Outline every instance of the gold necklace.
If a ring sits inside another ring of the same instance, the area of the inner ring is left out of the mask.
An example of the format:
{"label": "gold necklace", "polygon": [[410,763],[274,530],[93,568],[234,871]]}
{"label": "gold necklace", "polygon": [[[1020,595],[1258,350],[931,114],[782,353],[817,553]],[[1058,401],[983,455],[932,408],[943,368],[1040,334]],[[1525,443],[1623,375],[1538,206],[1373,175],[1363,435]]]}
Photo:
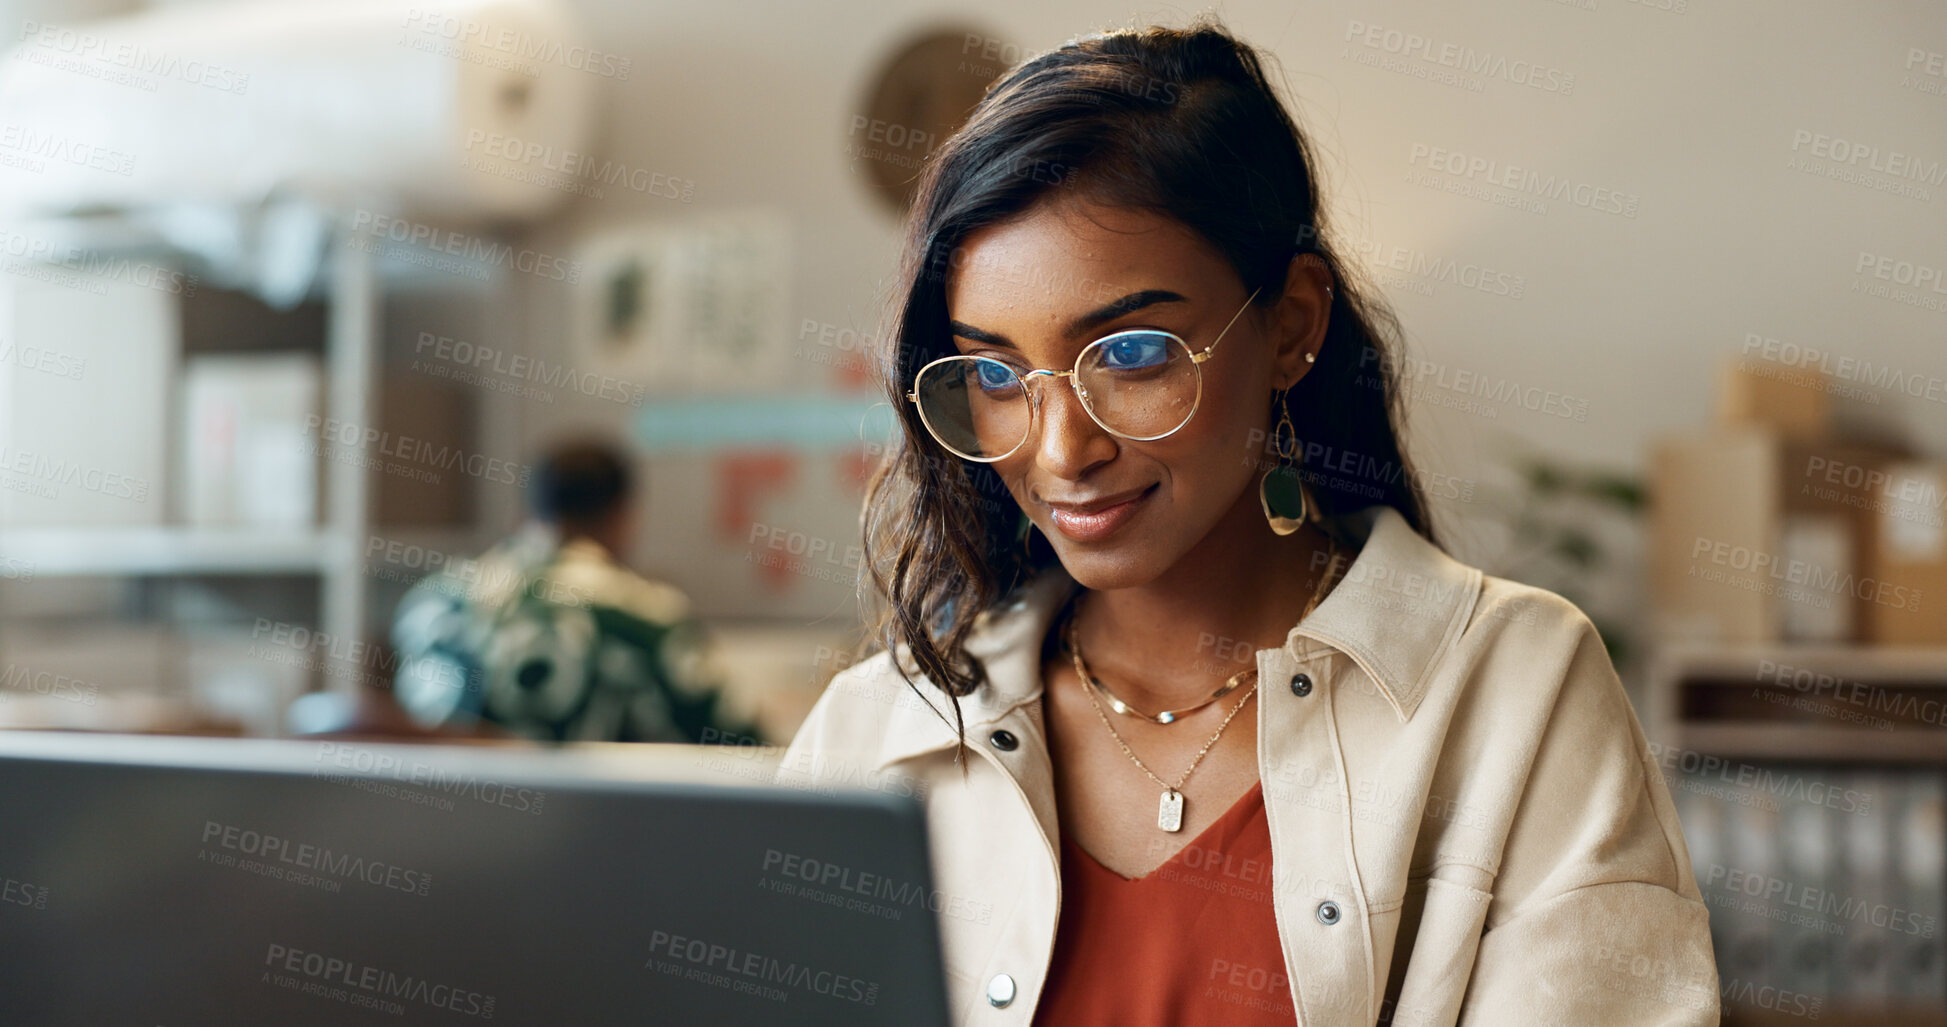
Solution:
{"label": "gold necklace", "polygon": [[[1215,732],[1194,757],[1173,785],[1163,781],[1147,768],[1115,729],[1096,698],[1095,691],[1100,687],[1086,668],[1077,639],[1076,618],[1072,611],[1064,630],[1065,641],[1072,655],[1078,676],[1083,682],[1092,682],[1098,687],[1085,689],[1094,710],[1126,756],[1149,778],[1164,789],[1159,801],[1158,827],[1165,832],[1179,832],[1183,822],[1185,801],[1180,788],[1218,740],[1231,721],[1257,692],[1255,685],[1236,703]],[[1300,618],[1301,622],[1314,609],[1337,571],[1341,555],[1333,541],[1331,562]],[[1242,676],[1234,676],[1218,694],[1236,687]],[[1214,696],[1192,708],[1199,708],[1215,700]]]}
{"label": "gold necklace", "polygon": [[1139,710],[1116,697],[1099,678],[1081,669],[1077,672],[1086,674],[1084,679],[1116,713],[1148,720],[1159,725],[1172,723],[1184,715],[1203,708],[1230,693],[1238,687],[1248,678],[1255,678],[1256,668],[1248,668],[1234,675],[1208,697],[1190,706],[1172,710],[1166,710],[1153,715]]}
{"label": "gold necklace", "polygon": [[[1180,831],[1183,821],[1184,801],[1180,788],[1219,738],[1232,719],[1256,693],[1255,685],[1238,701],[1210,739],[1196,755],[1174,785],[1164,782],[1146,767],[1111,724],[1091,689],[1088,693],[1093,708],[1123,751],[1142,772],[1164,789],[1159,804],[1158,827],[1167,832]],[[1073,650],[1073,623],[1071,619],[1069,629],[1071,648],[1075,657],[1079,673],[1086,675],[1081,665],[1079,650]]]}
{"label": "gold necklace", "polygon": [[[1254,678],[1257,672],[1255,667],[1248,668],[1233,675],[1221,686],[1206,698],[1190,706],[1149,714],[1127,703],[1114,694],[1102,680],[1085,669],[1085,664],[1079,660],[1079,647],[1071,645],[1071,650],[1077,654],[1078,672],[1086,683],[1118,714],[1143,719],[1161,725],[1167,725],[1214,702],[1235,690],[1248,678]],[[1326,572],[1300,616],[1301,621],[1312,612],[1336,574],[1341,556],[1336,540],[1327,538],[1331,559]],[[1071,625],[1076,618],[1079,606],[1078,602],[1071,606],[1068,616]]]}

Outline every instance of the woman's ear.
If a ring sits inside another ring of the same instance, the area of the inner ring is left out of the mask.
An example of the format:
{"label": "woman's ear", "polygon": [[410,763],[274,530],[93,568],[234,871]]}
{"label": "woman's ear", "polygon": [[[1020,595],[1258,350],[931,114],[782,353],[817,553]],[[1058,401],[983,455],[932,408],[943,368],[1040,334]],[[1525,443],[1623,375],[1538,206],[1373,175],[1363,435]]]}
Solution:
{"label": "woman's ear", "polygon": [[1288,265],[1282,294],[1274,312],[1272,330],[1276,345],[1274,353],[1274,384],[1279,387],[1292,387],[1315,366],[1306,356],[1317,357],[1323,344],[1329,322],[1333,291],[1336,287],[1329,269],[1317,254],[1307,253],[1294,256]]}

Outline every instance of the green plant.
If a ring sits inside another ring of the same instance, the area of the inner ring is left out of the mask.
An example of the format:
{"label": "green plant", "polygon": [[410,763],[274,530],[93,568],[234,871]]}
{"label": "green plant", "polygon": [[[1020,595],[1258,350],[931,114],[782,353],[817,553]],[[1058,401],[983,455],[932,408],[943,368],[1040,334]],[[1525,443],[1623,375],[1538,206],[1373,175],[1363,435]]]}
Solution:
{"label": "green plant", "polygon": [[1510,532],[1511,544],[1495,563],[1494,574],[1553,590],[1584,609],[1600,633],[1612,661],[1620,667],[1635,655],[1634,631],[1627,618],[1599,609],[1590,583],[1602,575],[1620,573],[1619,562],[1603,543],[1602,520],[1636,523],[1647,508],[1647,488],[1639,478],[1606,470],[1575,467],[1548,457],[1530,454],[1517,458],[1513,463],[1521,486],[1511,494],[1492,501]]}

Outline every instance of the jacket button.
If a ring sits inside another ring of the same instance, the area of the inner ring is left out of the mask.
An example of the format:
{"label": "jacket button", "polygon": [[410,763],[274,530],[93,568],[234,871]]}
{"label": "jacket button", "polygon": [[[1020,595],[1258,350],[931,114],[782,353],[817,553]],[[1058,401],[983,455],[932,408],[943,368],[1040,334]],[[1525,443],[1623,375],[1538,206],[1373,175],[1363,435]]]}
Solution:
{"label": "jacket button", "polygon": [[990,737],[990,742],[996,748],[1003,751],[1013,751],[1018,748],[1019,742],[1015,735],[1006,730],[995,730]]}
{"label": "jacket button", "polygon": [[1312,682],[1308,675],[1301,672],[1293,676],[1290,682],[1290,688],[1293,694],[1300,697],[1308,696],[1312,690]]}
{"label": "jacket button", "polygon": [[1334,925],[1341,920],[1341,910],[1335,902],[1326,901],[1317,906],[1316,915],[1320,923],[1329,926]]}
{"label": "jacket button", "polygon": [[1016,995],[1016,987],[1013,979],[1009,974],[1002,973],[994,976],[990,981],[986,990],[988,1000],[993,1007],[1004,1007],[1010,1004]]}

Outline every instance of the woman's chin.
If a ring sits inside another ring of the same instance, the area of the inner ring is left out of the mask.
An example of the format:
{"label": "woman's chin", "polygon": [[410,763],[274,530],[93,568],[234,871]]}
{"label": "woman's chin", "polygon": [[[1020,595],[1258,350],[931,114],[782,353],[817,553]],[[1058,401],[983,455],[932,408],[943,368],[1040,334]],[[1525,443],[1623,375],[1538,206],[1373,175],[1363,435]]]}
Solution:
{"label": "woman's chin", "polygon": [[1068,574],[1084,587],[1092,590],[1103,591],[1139,586],[1155,580],[1166,568],[1154,546],[1137,543],[1123,543],[1111,546],[1063,546],[1057,548],[1057,555]]}

